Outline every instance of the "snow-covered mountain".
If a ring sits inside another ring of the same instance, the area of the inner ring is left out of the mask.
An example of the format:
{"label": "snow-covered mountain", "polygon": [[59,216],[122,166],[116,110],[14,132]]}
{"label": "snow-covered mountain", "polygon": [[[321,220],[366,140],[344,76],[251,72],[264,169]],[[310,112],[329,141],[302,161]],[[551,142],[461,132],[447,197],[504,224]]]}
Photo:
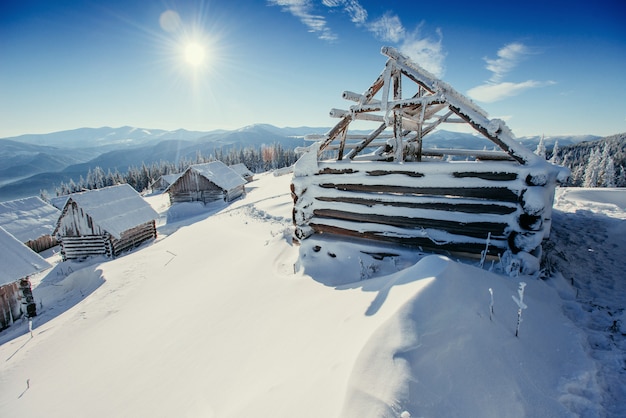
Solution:
{"label": "snow-covered mountain", "polygon": [[[47,134],[29,135],[0,139],[0,201],[36,195],[43,189],[51,193],[61,182],[78,181],[80,176],[85,177],[90,169],[99,167],[105,171],[110,170],[125,173],[129,167],[163,161],[177,162],[181,159],[194,159],[198,153],[211,156],[217,149],[227,151],[233,148],[259,147],[279,143],[286,149],[304,145],[304,136],[308,134],[322,134],[331,129],[322,127],[289,127],[281,128],[266,124],[256,124],[233,130],[218,130],[207,132],[180,130],[170,131],[129,127],[113,128],[84,128]],[[495,147],[492,142],[472,134],[440,130],[429,134],[425,147],[479,149]],[[589,137],[558,137],[559,145],[564,146]],[[534,150],[540,137],[519,138],[523,144]],[[549,146],[554,138],[545,138]]]}
{"label": "snow-covered mountain", "polygon": [[[183,204],[168,208],[167,200],[158,195],[146,198],[161,214],[158,239],[114,260],[96,258],[81,262],[60,262],[57,254],[47,254],[54,268],[32,278],[38,309],[31,336],[26,322],[18,322],[0,333],[0,412],[11,417],[123,416],[256,417],[389,417],[452,416],[509,417],[548,416],[620,417],[626,415],[626,374],[623,363],[626,351],[626,283],[623,279],[626,262],[622,254],[626,241],[626,191],[618,189],[557,189],[552,235],[544,254],[551,271],[547,278],[502,276],[498,262],[480,268],[476,260],[455,259],[392,246],[385,247],[313,236],[298,246],[292,242],[290,176],[275,177],[269,173],[257,176],[243,200],[211,206]],[[520,283],[525,282],[519,337],[515,337]]]}

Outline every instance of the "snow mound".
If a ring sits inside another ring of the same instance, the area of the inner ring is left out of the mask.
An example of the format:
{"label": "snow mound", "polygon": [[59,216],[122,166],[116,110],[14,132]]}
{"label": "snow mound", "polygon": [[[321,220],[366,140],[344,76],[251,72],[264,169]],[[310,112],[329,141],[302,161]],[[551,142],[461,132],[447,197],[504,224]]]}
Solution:
{"label": "snow mound", "polygon": [[[524,315],[519,338],[515,337],[517,306],[510,296],[516,294],[517,282],[442,257],[428,256],[413,266],[390,277],[388,286],[395,288],[399,284],[413,281],[421,285],[402,290],[413,294],[371,337],[358,357],[350,381],[342,417],[397,417],[404,411],[415,417],[474,416],[478,417],[529,416],[598,416],[599,389],[593,377],[593,364],[581,347],[581,336],[562,314],[558,295],[541,281],[531,281],[527,284]],[[494,316],[490,319],[490,288],[494,295]]]}

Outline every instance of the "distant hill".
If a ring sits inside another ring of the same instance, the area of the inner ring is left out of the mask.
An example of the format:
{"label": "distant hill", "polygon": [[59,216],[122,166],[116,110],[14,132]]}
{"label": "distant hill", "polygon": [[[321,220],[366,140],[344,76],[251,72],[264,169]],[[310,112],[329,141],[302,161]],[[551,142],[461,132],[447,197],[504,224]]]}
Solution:
{"label": "distant hill", "polygon": [[[105,173],[109,170],[124,173],[132,166],[137,167],[165,161],[177,163],[182,160],[194,160],[198,154],[206,156],[214,155],[217,149],[226,152],[232,149],[258,148],[277,143],[287,149],[305,145],[304,136],[308,134],[324,134],[331,128],[325,127],[289,127],[281,128],[267,124],[255,124],[235,130],[189,131],[182,129],[171,131],[137,128],[127,126],[118,128],[105,127],[99,128],[83,128],[46,134],[32,134],[0,139],[0,201],[36,195],[45,190],[51,193],[60,183],[86,176],[89,170],[99,166]],[[494,144],[479,135],[440,130],[430,134],[425,141],[425,147],[478,149],[493,148]],[[599,138],[588,135],[576,136],[545,137],[545,142],[549,147],[557,138],[561,146]],[[519,137],[521,143],[534,150],[541,137]]]}

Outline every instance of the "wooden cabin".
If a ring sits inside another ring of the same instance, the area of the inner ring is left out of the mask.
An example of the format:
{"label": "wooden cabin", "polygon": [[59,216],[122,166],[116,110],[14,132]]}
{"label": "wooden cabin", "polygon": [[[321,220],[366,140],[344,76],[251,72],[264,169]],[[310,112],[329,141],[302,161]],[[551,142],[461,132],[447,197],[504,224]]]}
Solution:
{"label": "wooden cabin", "polygon": [[215,161],[207,163],[191,165],[179,178],[166,189],[169,194],[171,204],[183,202],[193,202],[198,201],[206,204],[210,202],[222,200],[228,202],[233,200],[241,196],[245,193],[245,187],[246,182],[240,175],[220,161]]}
{"label": "wooden cabin", "polygon": [[[342,97],[354,103],[346,110],[331,109],[331,115],[340,120],[326,135],[310,135],[307,139],[317,141],[307,149],[295,165],[291,188],[294,203],[293,218],[296,240],[303,240],[315,233],[382,241],[447,252],[499,256],[508,253],[523,272],[537,270],[542,241],[549,237],[555,186],[568,178],[569,170],[549,163],[518,143],[504,121],[488,118],[486,111],[391,47],[384,47],[381,52],[388,58],[383,71],[363,94],[346,91]],[[478,133],[477,140],[486,141],[493,149],[443,149],[429,144],[429,134],[445,124],[461,125]],[[349,130],[354,121],[360,121],[359,132]],[[374,127],[363,135],[363,125],[369,123]]]}
{"label": "wooden cabin", "polygon": [[60,214],[60,210],[42,200],[38,197],[30,197],[26,198],[3,202],[0,202],[0,226],[34,251],[38,253],[59,244],[53,234],[58,218]]}
{"label": "wooden cabin", "polygon": [[162,175],[156,180],[150,184],[149,188],[154,192],[159,191],[164,192],[172,183],[176,181],[178,177],[180,177],[181,173]]}
{"label": "wooden cabin", "polygon": [[230,166],[229,167],[238,174],[248,183],[254,180],[254,174],[250,171],[246,165],[242,163],[238,163]]}
{"label": "wooden cabin", "polygon": [[32,317],[36,316],[36,303],[33,297],[29,276],[40,272],[52,267],[47,261],[33,251],[4,229],[0,227],[0,265],[0,310],[0,330],[9,326],[16,320],[24,315]]}
{"label": "wooden cabin", "polygon": [[103,255],[109,257],[116,257],[122,252],[137,246],[147,240],[157,238],[155,221],[158,217],[158,213],[128,184],[122,184],[69,195],[58,221],[55,232],[61,242],[63,259],[79,259],[96,255]]}

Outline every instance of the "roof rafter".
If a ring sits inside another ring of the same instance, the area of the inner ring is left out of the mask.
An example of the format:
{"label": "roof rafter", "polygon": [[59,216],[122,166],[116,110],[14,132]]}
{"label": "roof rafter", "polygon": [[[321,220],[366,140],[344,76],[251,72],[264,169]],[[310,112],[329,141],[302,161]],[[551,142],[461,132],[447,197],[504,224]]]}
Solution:
{"label": "roof rafter", "polygon": [[[344,90],[342,95],[344,99],[355,102],[348,110],[332,109],[330,115],[341,119],[336,126],[322,137],[318,156],[327,149],[338,149],[330,146],[335,140],[340,141],[338,159],[354,159],[365,149],[376,145],[375,139],[387,138],[385,147],[379,147],[374,159],[401,161],[410,158],[421,161],[422,139],[444,123],[466,123],[500,148],[510,158],[524,164],[537,159],[534,154],[516,142],[510,130],[502,120],[488,118],[487,113],[469,99],[391,47],[383,47],[381,53],[389,58],[383,70],[370,87],[362,94]],[[380,124],[366,136],[360,136],[361,141],[357,143],[346,143],[355,136],[348,133],[351,124],[355,120],[376,122]],[[417,89],[408,97],[403,97],[403,92],[411,91],[411,84]],[[391,129],[393,135],[382,135],[387,129]],[[344,156],[345,148],[351,148],[350,152]],[[412,141],[418,145],[408,146]]]}

